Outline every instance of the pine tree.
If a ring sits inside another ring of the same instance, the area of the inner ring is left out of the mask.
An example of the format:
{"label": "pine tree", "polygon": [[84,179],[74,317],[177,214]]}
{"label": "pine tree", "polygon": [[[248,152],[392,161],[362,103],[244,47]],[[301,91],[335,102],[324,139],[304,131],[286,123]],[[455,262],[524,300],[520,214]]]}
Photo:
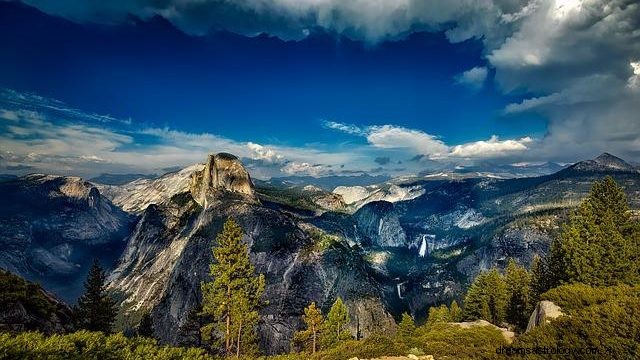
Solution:
{"label": "pine tree", "polygon": [[198,306],[190,309],[188,313],[187,317],[184,322],[179,328],[178,337],[178,344],[182,346],[189,347],[198,347],[202,345],[202,341],[200,329],[203,324],[202,323],[200,313],[202,309]]}
{"label": "pine tree", "polygon": [[506,320],[521,330],[525,330],[528,323],[529,315],[533,309],[531,298],[531,278],[529,273],[524,267],[520,266],[511,258],[505,271],[505,280],[507,288],[508,297],[508,301],[506,313]]}
{"label": "pine tree", "polygon": [[214,279],[209,282],[203,282],[201,286],[203,298],[201,315],[210,317],[212,322],[205,324],[201,329],[203,339],[211,344],[222,346],[225,354],[229,355],[233,353],[238,357],[242,354],[249,354],[256,351],[256,327],[259,320],[258,310],[262,304],[261,298],[264,292],[265,283],[263,275],[255,276],[254,266],[250,262],[247,245],[242,242],[243,231],[232,218],[228,218],[216,239],[218,244],[213,249],[214,262],[210,266],[210,276]]}
{"label": "pine tree", "polygon": [[632,284],[640,280],[640,268],[637,247],[640,243],[637,237],[638,225],[631,220],[629,209],[624,193],[611,177],[607,177],[601,182],[595,182],[589,195],[570,216],[569,221],[564,227],[560,238],[553,242],[548,256],[550,288],[561,284],[579,282],[594,286],[607,286],[622,282]]}
{"label": "pine tree", "polygon": [[350,317],[348,311],[348,309],[339,296],[332,306],[327,316],[324,327],[325,331],[322,337],[323,347],[328,348],[332,347],[344,340],[350,339],[351,335],[347,328],[350,321]]}
{"label": "pine tree", "polygon": [[455,299],[453,300],[450,306],[449,311],[450,317],[450,321],[454,322],[458,322],[462,321],[463,316],[462,311]]}
{"label": "pine tree", "polygon": [[428,314],[427,324],[431,325],[438,323],[445,323],[450,321],[450,315],[449,310],[446,305],[443,304],[437,307],[430,307]]}
{"label": "pine tree", "polygon": [[105,286],[105,282],[106,276],[97,258],[92,265],[84,285],[85,291],[78,301],[77,313],[78,325],[79,328],[92,331],[101,331],[105,333],[110,333],[116,316],[116,306],[115,302],[106,291]]}
{"label": "pine tree", "polygon": [[398,340],[408,346],[410,345],[411,339],[415,335],[416,327],[414,320],[409,314],[405,312],[402,315],[401,321],[398,325],[397,336]]}
{"label": "pine tree", "polygon": [[490,271],[479,274],[468,289],[465,299],[465,304],[463,313],[463,317],[468,320],[484,319],[495,324],[499,324],[504,321],[508,299],[507,289],[504,280],[500,274],[496,269],[491,269]]}
{"label": "pine tree", "polygon": [[320,310],[316,307],[315,302],[313,302],[304,309],[304,314],[302,318],[307,328],[294,334],[294,343],[303,344],[301,345],[315,354],[318,349],[318,342],[321,330],[324,324],[324,317]]}
{"label": "pine tree", "polygon": [[142,317],[138,326],[137,331],[137,335],[139,336],[152,338],[154,335],[153,322],[150,313],[145,313]]}
{"label": "pine tree", "polygon": [[550,282],[548,279],[548,271],[546,268],[547,266],[544,260],[539,255],[535,255],[533,259],[531,264],[530,285],[531,301],[534,306],[540,300],[542,293],[543,293],[550,289]]}

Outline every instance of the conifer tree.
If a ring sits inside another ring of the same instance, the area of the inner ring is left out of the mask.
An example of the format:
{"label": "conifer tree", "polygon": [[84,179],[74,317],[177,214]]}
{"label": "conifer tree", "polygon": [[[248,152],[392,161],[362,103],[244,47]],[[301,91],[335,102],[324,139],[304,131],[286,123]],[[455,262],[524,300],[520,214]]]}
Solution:
{"label": "conifer tree", "polygon": [[461,322],[463,317],[462,310],[454,299],[451,304],[449,309],[450,321],[453,322]]}
{"label": "conifer tree", "polygon": [[116,316],[116,306],[115,302],[106,291],[105,286],[105,272],[96,258],[92,265],[84,285],[85,291],[78,301],[77,313],[78,327],[82,329],[93,331],[101,331],[105,333],[110,333]]}
{"label": "conifer tree", "polygon": [[525,330],[528,322],[529,315],[533,308],[531,300],[531,280],[530,275],[524,267],[520,266],[511,258],[505,271],[505,282],[507,287],[508,297],[508,301],[506,313],[506,320],[521,330]]}
{"label": "conifer tree", "polygon": [[638,240],[637,224],[631,221],[629,209],[624,192],[611,177],[606,177],[603,181],[594,183],[589,195],[570,216],[569,221],[564,227],[560,238],[553,242],[548,256],[550,288],[565,283],[579,282],[594,286],[609,286],[620,282],[632,284],[638,282],[640,277],[639,259],[637,250],[640,240]]}
{"label": "conifer tree", "polygon": [[348,311],[348,309],[340,297],[338,297],[332,306],[327,316],[327,319],[324,324],[325,331],[322,337],[323,339],[323,346],[327,348],[333,347],[340,342],[351,338],[351,335],[347,328],[350,321],[350,317]]}
{"label": "conifer tree", "polygon": [[498,324],[504,321],[508,296],[505,283],[499,272],[495,269],[491,269],[490,271],[479,274],[468,289],[465,299],[465,305],[463,313],[464,318],[470,320],[483,319],[493,323]]}
{"label": "conifer tree", "polygon": [[201,327],[203,340],[221,346],[225,354],[229,355],[233,353],[238,357],[242,354],[249,354],[256,351],[256,327],[259,319],[258,310],[262,304],[261,299],[264,292],[265,283],[263,274],[256,277],[254,267],[249,260],[248,247],[242,241],[243,231],[233,219],[229,218],[216,238],[217,244],[213,249],[214,262],[210,266],[210,275],[213,280],[209,282],[203,282],[201,286],[203,298],[201,315],[208,316],[213,320]]}
{"label": "conifer tree", "polygon": [[202,323],[200,313],[202,309],[198,306],[197,306],[190,309],[184,322],[179,328],[178,337],[178,342],[181,346],[190,347],[198,347],[202,345],[202,341],[200,329],[201,329]]}
{"label": "conifer tree", "polygon": [[142,317],[138,326],[137,330],[137,334],[138,336],[147,337],[153,337],[154,335],[153,322],[150,313],[146,312]]}
{"label": "conifer tree", "polygon": [[431,325],[437,323],[445,323],[450,321],[450,315],[449,310],[446,305],[443,304],[437,307],[430,307],[428,314],[427,324]]}
{"label": "conifer tree", "polygon": [[548,270],[546,268],[546,264],[543,258],[535,254],[531,264],[530,281],[531,279],[530,286],[531,299],[532,305],[535,305],[540,299],[541,294],[549,290]]}
{"label": "conifer tree", "polygon": [[398,340],[408,346],[411,338],[415,335],[416,327],[414,320],[409,314],[405,312],[402,316],[401,320],[398,326],[397,334]]}
{"label": "conifer tree", "polygon": [[304,309],[304,314],[302,318],[307,328],[294,334],[294,342],[302,344],[306,349],[311,351],[311,353],[315,353],[318,349],[318,342],[321,330],[324,324],[324,317],[320,310],[316,307],[315,302],[313,302]]}

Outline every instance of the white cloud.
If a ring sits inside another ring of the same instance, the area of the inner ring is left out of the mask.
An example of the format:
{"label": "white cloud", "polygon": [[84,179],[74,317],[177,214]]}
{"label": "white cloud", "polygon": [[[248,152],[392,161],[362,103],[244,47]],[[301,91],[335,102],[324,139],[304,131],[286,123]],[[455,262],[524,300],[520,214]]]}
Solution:
{"label": "white cloud", "polygon": [[518,139],[501,140],[495,135],[488,140],[472,142],[452,146],[447,144],[436,136],[417,130],[391,125],[374,126],[362,127],[360,132],[353,132],[349,129],[359,128],[354,125],[335,123],[334,129],[352,134],[364,136],[372,147],[383,149],[402,149],[411,155],[420,154],[431,160],[446,160],[452,158],[483,159],[510,156],[529,150],[528,145],[534,142],[529,136]]}
{"label": "white cloud", "polygon": [[488,73],[488,69],[485,67],[475,67],[466,71],[459,75],[455,78],[457,83],[463,85],[467,86],[474,89],[480,89],[484,84],[486,80]]}
{"label": "white cloud", "polygon": [[479,141],[453,146],[448,155],[452,157],[469,158],[491,158],[507,156],[511,156],[515,153],[523,152],[529,149],[527,145],[533,143],[533,139],[526,137],[519,139],[498,140],[500,139],[494,135],[488,140]]}
{"label": "white cloud", "polygon": [[439,139],[435,136],[419,130],[409,129],[391,125],[383,125],[381,126],[373,126],[369,127],[366,136],[368,142],[374,147],[386,149],[409,149],[414,152],[421,154],[433,156],[438,156],[447,151],[448,147]]}
{"label": "white cloud", "polygon": [[317,177],[334,173],[333,172],[333,169],[325,165],[319,164],[312,164],[305,162],[290,162],[281,168],[282,172],[289,175],[305,175]]}
{"label": "white cloud", "polygon": [[258,160],[265,160],[272,163],[279,163],[284,160],[284,156],[278,153],[272,149],[256,143],[248,142],[246,146],[250,150],[252,154],[251,158]]}

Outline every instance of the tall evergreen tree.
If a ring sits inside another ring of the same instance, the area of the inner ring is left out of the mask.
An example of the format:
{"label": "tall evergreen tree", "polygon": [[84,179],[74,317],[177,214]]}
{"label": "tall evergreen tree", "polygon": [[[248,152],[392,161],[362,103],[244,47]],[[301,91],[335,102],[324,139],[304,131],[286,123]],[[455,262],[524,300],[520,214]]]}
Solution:
{"label": "tall evergreen tree", "polygon": [[200,330],[202,326],[202,320],[200,315],[201,309],[199,305],[190,309],[184,322],[179,328],[178,335],[178,344],[182,346],[189,347],[200,347],[202,343],[201,331]]}
{"label": "tall evergreen tree", "polygon": [[103,269],[97,259],[93,262],[84,285],[85,290],[83,295],[78,299],[77,315],[78,327],[82,329],[93,331],[101,331],[105,333],[110,333],[116,316],[116,306],[115,302],[106,291],[105,282],[106,277]]}
{"label": "tall evergreen tree", "polygon": [[228,218],[216,239],[217,244],[213,249],[214,262],[210,266],[210,275],[213,280],[208,282],[203,282],[201,286],[203,298],[202,303],[202,314],[211,318],[212,322],[206,324],[201,328],[203,340],[222,347],[225,354],[229,355],[233,353],[238,357],[242,354],[249,354],[256,351],[256,327],[259,320],[258,310],[262,303],[261,298],[264,292],[265,283],[263,274],[256,276],[254,267],[250,262],[247,245],[242,242],[243,231],[232,218]]}
{"label": "tall evergreen tree", "polygon": [[479,274],[468,289],[465,299],[463,317],[468,320],[483,319],[493,323],[498,324],[504,321],[508,296],[505,281],[496,269],[491,269],[490,271]]}
{"label": "tall evergreen tree", "polygon": [[347,327],[350,321],[350,318],[347,307],[339,296],[332,306],[327,316],[327,319],[324,324],[325,331],[322,337],[323,339],[323,346],[327,348],[332,347],[344,340],[350,339],[351,335]]}
{"label": "tall evergreen tree", "polygon": [[537,255],[535,255],[533,259],[531,264],[530,285],[531,301],[534,306],[540,300],[541,294],[549,290],[550,281],[548,279],[548,273],[547,266],[544,259]]}
{"label": "tall evergreen tree", "polygon": [[524,267],[520,266],[511,258],[505,271],[505,279],[508,295],[508,301],[506,313],[506,320],[521,330],[525,330],[528,322],[529,315],[533,309],[531,298],[531,277],[529,273]]}
{"label": "tall evergreen tree", "polygon": [[307,328],[294,334],[294,342],[302,345],[307,350],[311,351],[311,353],[316,353],[318,347],[320,332],[324,324],[324,317],[319,308],[316,307],[315,302],[313,302],[304,309],[304,314],[302,318]]}
{"label": "tall evergreen tree", "polygon": [[455,299],[453,300],[449,308],[449,311],[450,321],[454,322],[458,322],[462,321],[463,317],[462,310],[459,306]]}
{"label": "tall evergreen tree", "polygon": [[410,346],[411,340],[415,335],[416,327],[414,320],[409,314],[405,312],[402,315],[401,321],[398,325],[396,336],[398,339],[398,341],[406,345],[406,346]]}
{"label": "tall evergreen tree", "polygon": [[560,238],[553,242],[548,256],[550,288],[561,284],[579,282],[595,286],[607,286],[622,282],[633,284],[640,280],[640,268],[637,248],[640,243],[638,239],[637,224],[631,220],[629,208],[624,193],[611,177],[606,177],[603,181],[594,183],[589,195],[570,216],[569,221],[564,227]]}
{"label": "tall evergreen tree", "polygon": [[431,325],[437,323],[445,323],[450,321],[450,314],[449,310],[446,305],[443,304],[437,307],[430,307],[428,315],[427,323]]}
{"label": "tall evergreen tree", "polygon": [[150,313],[146,312],[142,317],[138,326],[137,331],[137,335],[139,336],[152,338],[154,335],[153,322]]}

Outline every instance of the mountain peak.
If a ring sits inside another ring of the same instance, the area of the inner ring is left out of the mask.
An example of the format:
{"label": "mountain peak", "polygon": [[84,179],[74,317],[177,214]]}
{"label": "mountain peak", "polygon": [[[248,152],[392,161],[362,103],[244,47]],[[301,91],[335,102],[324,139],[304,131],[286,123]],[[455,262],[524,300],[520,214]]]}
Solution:
{"label": "mountain peak", "polygon": [[570,169],[577,171],[588,172],[637,172],[638,170],[624,160],[607,152],[605,152],[592,160],[588,160],[579,162],[571,166]]}
{"label": "mountain peak", "polygon": [[200,205],[205,206],[209,194],[213,191],[226,191],[242,195],[255,201],[254,186],[248,172],[242,163],[236,156],[227,153],[209,154],[206,164],[203,170],[194,172],[191,178],[191,192],[193,197]]}

